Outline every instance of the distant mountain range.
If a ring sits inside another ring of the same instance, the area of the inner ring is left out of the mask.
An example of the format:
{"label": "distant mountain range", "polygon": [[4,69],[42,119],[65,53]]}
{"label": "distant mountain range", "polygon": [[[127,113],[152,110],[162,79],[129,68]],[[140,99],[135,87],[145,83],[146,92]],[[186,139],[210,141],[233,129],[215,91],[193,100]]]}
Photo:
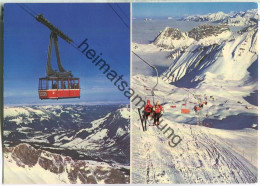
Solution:
{"label": "distant mountain range", "polygon": [[227,24],[231,26],[244,26],[253,25],[257,24],[258,16],[258,14],[257,9],[253,9],[251,10],[236,12],[225,13],[223,12],[212,13],[205,15],[200,15],[188,16],[180,19],[180,20],[187,21],[193,21],[200,22],[209,21],[219,23],[223,23]]}
{"label": "distant mountain range", "polygon": [[210,44],[216,43],[220,40],[226,39],[230,37],[232,33],[229,28],[226,24],[221,24],[214,26],[208,24],[204,24],[194,28],[191,31],[187,32],[182,32],[177,28],[166,27],[163,31],[162,30],[152,43],[156,45],[157,46],[162,47],[168,49],[172,49],[176,50],[177,48],[181,49],[182,48],[186,48],[192,44],[192,43],[197,44],[209,45]]}
{"label": "distant mountain range", "polygon": [[[20,183],[49,183],[46,181],[39,181],[35,175],[30,175],[35,168],[44,172],[44,169],[51,173],[50,178],[56,179],[55,183],[129,183],[130,148],[130,117],[129,108],[125,105],[100,105],[96,106],[78,105],[50,105],[46,106],[28,106],[4,107],[3,141],[5,148],[5,160],[4,166],[7,167],[5,174],[6,178],[9,174],[13,175],[11,170],[19,169],[23,176],[26,180],[22,179]],[[87,170],[85,165],[89,164],[91,161],[93,166],[87,166],[91,171]],[[112,176],[108,176],[114,173],[120,177]],[[9,178],[8,182],[13,183]]]}
{"label": "distant mountain range", "polygon": [[172,52],[168,58],[173,60],[172,65],[160,76],[168,82],[178,82],[176,81],[185,82],[199,82],[203,79],[206,81],[211,81],[213,75],[224,80],[224,79],[237,80],[241,79],[241,82],[248,82],[252,83],[252,81],[247,78],[252,77],[256,83],[257,77],[253,66],[257,65],[257,34],[258,32],[257,25],[247,27],[237,32],[231,32],[226,24],[222,24],[214,26],[206,24],[194,28],[188,32],[180,32],[178,29],[166,27],[155,39],[153,43],[154,45],[165,48],[161,50],[169,50]]}
{"label": "distant mountain range", "polygon": [[164,50],[170,51],[172,53],[167,57],[173,60],[171,65],[161,76],[164,80],[170,83],[175,82],[181,83],[190,86],[197,86],[199,82],[212,81],[213,78],[225,80],[241,80],[241,82],[256,83],[257,78],[255,66],[257,66],[257,61],[258,57],[257,52],[258,29],[257,25],[248,26],[236,32],[232,32],[229,28],[227,24],[222,24],[214,25],[204,24],[194,28],[188,32],[182,32],[175,28],[166,27],[155,39],[152,44],[157,46]]}

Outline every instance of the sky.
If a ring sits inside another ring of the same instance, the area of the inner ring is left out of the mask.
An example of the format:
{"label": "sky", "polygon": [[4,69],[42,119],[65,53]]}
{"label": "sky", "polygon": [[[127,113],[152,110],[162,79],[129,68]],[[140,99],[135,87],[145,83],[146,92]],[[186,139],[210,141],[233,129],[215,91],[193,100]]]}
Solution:
{"label": "sky", "polygon": [[155,18],[172,16],[173,17],[181,17],[191,15],[201,15],[210,13],[214,13],[220,11],[225,12],[223,13],[228,13],[232,11],[243,11],[251,9],[256,9],[257,7],[257,3],[219,3],[202,3],[196,2],[198,3],[133,3],[132,7],[133,11],[132,13],[133,17],[137,18],[150,17]]}
{"label": "sky", "polygon": [[[47,27],[38,22],[16,4],[5,4],[4,9],[4,105],[51,104],[82,103],[95,104],[129,103],[129,101],[106,77],[86,56],[81,53],[63,40],[58,37],[60,53],[63,66],[66,70],[71,70],[74,76],[80,78],[81,88],[81,99],[52,100],[40,100],[38,97],[38,84],[39,78],[46,76],[45,70],[50,31]],[[123,75],[123,79],[130,83],[130,30],[122,22],[112,9],[105,3],[71,3],[67,4],[57,3],[42,4],[37,3],[25,5],[38,14],[41,13],[54,25],[75,41],[79,45],[83,40],[88,39],[89,48],[93,49],[98,53],[102,53],[105,60],[119,75]],[[112,6],[126,23],[130,26],[130,5],[126,3],[112,4]],[[56,57],[53,51],[52,62],[53,68],[57,70]]]}

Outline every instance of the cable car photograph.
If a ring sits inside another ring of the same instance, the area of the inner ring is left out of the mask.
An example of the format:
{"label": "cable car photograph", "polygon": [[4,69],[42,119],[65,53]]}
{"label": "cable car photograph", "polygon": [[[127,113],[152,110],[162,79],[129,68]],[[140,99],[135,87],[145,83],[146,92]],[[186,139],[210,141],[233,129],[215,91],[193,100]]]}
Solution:
{"label": "cable car photograph", "polygon": [[79,78],[67,78],[51,77],[48,77],[44,78],[40,78],[39,81],[39,91],[38,89],[40,99],[54,99],[73,98],[80,98]]}
{"label": "cable car photograph", "polygon": [[[73,75],[71,71],[67,71],[63,68],[60,56],[58,42],[58,36],[70,44],[74,41],[71,39],[56,27],[50,23],[47,19],[44,18],[42,14],[37,15],[39,16],[35,16],[36,20],[40,22],[46,26],[51,30],[49,42],[48,51],[46,71],[47,76],[43,78],[39,78],[38,94],[40,99],[55,99],[76,98],[80,98],[80,79],[78,78],[73,77]],[[59,71],[55,70],[52,69],[51,65],[51,61],[53,42],[54,44],[58,67]]]}

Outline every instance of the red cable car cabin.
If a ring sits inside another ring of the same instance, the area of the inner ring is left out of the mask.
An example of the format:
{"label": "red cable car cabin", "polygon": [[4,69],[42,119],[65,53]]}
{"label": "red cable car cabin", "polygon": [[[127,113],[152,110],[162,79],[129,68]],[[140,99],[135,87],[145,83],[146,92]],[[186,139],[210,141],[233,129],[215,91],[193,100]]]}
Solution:
{"label": "red cable car cabin", "polygon": [[41,99],[55,99],[74,98],[80,98],[80,85],[79,78],[70,78],[52,77],[48,77],[44,78],[40,78],[39,81],[39,86],[38,91],[40,100]]}

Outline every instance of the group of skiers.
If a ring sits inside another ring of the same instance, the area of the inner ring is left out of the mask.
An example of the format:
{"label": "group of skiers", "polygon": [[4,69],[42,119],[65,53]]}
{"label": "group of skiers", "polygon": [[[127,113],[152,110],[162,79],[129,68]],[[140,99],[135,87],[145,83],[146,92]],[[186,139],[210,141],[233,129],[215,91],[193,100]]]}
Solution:
{"label": "group of skiers", "polygon": [[159,123],[159,119],[163,113],[163,107],[161,106],[159,101],[158,100],[154,106],[150,103],[150,100],[147,100],[147,103],[144,108],[144,112],[143,117],[145,121],[145,125],[146,125],[146,121],[148,118],[148,116],[152,116],[154,119],[154,125],[158,125]]}
{"label": "group of skiers", "polygon": [[198,103],[200,104],[198,106],[194,106],[194,108],[193,108],[195,112],[199,111],[202,107],[203,109],[203,105],[207,105],[207,101],[206,101],[202,103]]}

